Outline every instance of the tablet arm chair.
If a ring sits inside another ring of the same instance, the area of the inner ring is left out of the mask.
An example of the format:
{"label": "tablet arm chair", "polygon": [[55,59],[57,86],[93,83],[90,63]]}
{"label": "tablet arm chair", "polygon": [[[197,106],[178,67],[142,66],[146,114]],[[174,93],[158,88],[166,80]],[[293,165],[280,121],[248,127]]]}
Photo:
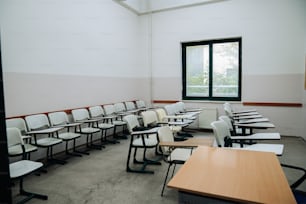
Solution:
{"label": "tablet arm chair", "polygon": [[225,147],[237,149],[250,150],[255,151],[272,152],[276,154],[277,155],[282,155],[284,145],[282,144],[259,144],[247,145],[243,145],[243,147],[239,146],[242,144],[236,144],[231,138],[231,136],[229,128],[225,121],[218,120],[220,121],[215,121],[211,123],[211,124],[215,138],[216,146],[221,147]]}
{"label": "tablet arm chair", "polygon": [[145,101],[141,100],[136,100],[135,102],[137,110],[138,109],[144,111],[148,109],[149,109],[146,105]]}
{"label": "tablet arm chair", "polygon": [[183,132],[183,129],[191,124],[190,120],[189,120],[185,118],[189,118],[189,116],[179,115],[169,115],[166,109],[160,108],[159,108],[155,110],[158,116],[160,122],[162,122],[167,121],[169,126],[171,126],[172,129],[175,134],[176,132],[176,135],[182,137],[182,138],[187,137],[192,137],[192,134],[185,132]]}
{"label": "tablet arm chair", "polygon": [[[163,196],[164,191],[170,169],[173,164],[172,176],[170,177],[173,177],[175,170],[177,164],[184,164],[191,155],[193,150],[191,146],[191,148],[173,148],[165,146],[162,146],[161,148],[163,156],[164,161],[168,163],[168,167],[166,175],[164,181],[161,193],[161,196]],[[160,142],[174,142],[174,138],[173,133],[169,126],[163,126],[158,129],[158,135]]]}
{"label": "tablet arm chair", "polygon": [[[231,119],[227,116],[224,115],[219,117],[219,120],[224,121],[228,126],[230,131],[231,137],[231,139],[236,141],[240,141],[240,143],[250,144],[254,144],[257,143],[252,141],[257,140],[280,140],[281,138],[280,134],[275,132],[266,132],[258,133],[243,135],[242,133],[236,134],[234,134],[238,132],[234,130],[235,128],[233,127]],[[245,142],[248,141],[247,143]]]}
{"label": "tablet arm chair", "polygon": [[[28,201],[33,198],[39,198],[37,199],[47,200],[49,196],[26,191],[25,192],[23,185],[23,179],[28,175],[37,171],[43,167],[43,163],[23,159],[9,164],[9,167],[10,177],[12,180],[17,179],[19,179],[19,194],[27,197],[16,203],[24,203]],[[18,128],[7,128],[8,146],[13,146],[20,145],[20,147],[23,151],[24,154],[26,154],[23,141],[20,131]]]}
{"label": "tablet arm chair", "polygon": [[88,149],[96,149],[101,150],[104,146],[101,144],[94,144],[93,141],[94,134],[99,133],[101,129],[94,127],[94,123],[98,122],[97,121],[97,120],[90,119],[89,113],[87,109],[83,108],[80,109],[76,109],[72,110],[72,114],[74,121],[78,123],[79,122],[83,124],[79,126],[78,127],[76,131],[77,132],[83,135],[86,135],[86,145]]}
{"label": "tablet arm chair", "polygon": [[[123,117],[123,119],[127,124],[128,129],[130,133],[130,141],[126,166],[126,171],[128,172],[139,173],[146,173],[153,174],[154,172],[155,171],[146,170],[146,166],[149,165],[161,165],[161,163],[157,161],[153,160],[149,160],[146,156],[147,149],[156,149],[158,144],[157,135],[156,137],[157,132],[157,128],[151,128],[153,129],[145,128],[147,129],[140,128],[140,125],[136,115],[128,115]],[[138,169],[133,169],[130,165],[131,155],[133,150],[134,150],[133,161],[134,164],[142,164],[142,167]],[[138,161],[136,158],[138,148],[139,149],[143,149],[143,156],[142,161]]]}
{"label": "tablet arm chair", "polygon": [[123,102],[119,102],[114,104],[114,108],[115,114],[119,116],[122,121],[122,118],[126,115],[128,115],[132,113],[128,113],[125,106]]}
{"label": "tablet arm chair", "polygon": [[[91,106],[93,107],[89,107],[89,109],[90,115],[92,119],[97,119],[97,121],[98,122],[94,123],[94,127],[101,129],[101,143],[111,143],[113,144],[118,143],[120,142],[116,140],[114,136],[115,134],[115,125],[111,123],[108,119],[104,117],[104,112],[102,107],[100,106]],[[113,139],[109,139],[107,138],[108,136],[107,134],[108,130],[112,130],[112,136],[114,137]]]}
{"label": "tablet arm chair", "polygon": [[19,129],[21,133],[21,136],[24,142],[25,153],[24,155],[20,145],[14,145],[10,146],[8,150],[9,156],[13,156],[11,157],[18,156],[22,156],[23,159],[27,159],[30,160],[30,154],[33,152],[38,150],[37,146],[31,144],[31,136],[27,135],[26,136],[27,130],[27,128],[24,119],[20,118],[15,118],[11,119],[6,119],[6,126],[7,128],[11,128],[14,127]]}
{"label": "tablet arm chair", "polygon": [[[64,141],[65,141],[66,144],[65,151],[67,155],[76,156],[77,156],[81,157],[84,152],[78,151],[76,149],[76,140],[81,137],[81,134],[76,132],[77,127],[81,125],[81,123],[70,123],[67,116],[66,112],[60,111],[62,112],[57,112],[49,113],[48,116],[52,127],[63,127],[67,130],[64,132],[62,132],[58,134],[58,137]],[[69,148],[68,145],[70,141],[73,141],[73,145],[72,152],[69,152]],[[73,131],[71,130],[72,128],[73,130]]]}
{"label": "tablet arm chair", "polygon": [[[50,124],[48,118],[46,114],[38,114],[34,115],[30,115],[25,117],[25,119],[29,132],[27,133],[33,135],[35,141],[34,145],[40,147],[48,149],[46,150],[47,154],[46,158],[47,162],[50,162],[60,164],[65,164],[68,162],[67,161],[54,158],[53,153],[53,147],[62,143],[62,138],[61,140],[58,136],[58,132],[62,129],[64,128],[60,127],[50,127]],[[43,137],[42,135],[47,135],[47,137]]]}
{"label": "tablet arm chair", "polygon": [[[143,122],[143,126],[146,128],[151,128],[160,127],[161,125],[158,121],[157,115],[155,111],[151,110],[149,110],[141,112],[141,114]],[[158,155],[160,155],[160,151],[159,153],[158,148],[157,146],[155,152]],[[157,137],[158,142],[159,142],[159,138]]]}
{"label": "tablet arm chair", "polygon": [[133,114],[139,115],[140,112],[144,110],[140,109],[137,109],[135,103],[132,101],[128,101],[124,102],[126,109],[127,112]]}
{"label": "tablet arm chair", "polygon": [[[105,114],[104,115],[105,118],[108,118],[115,127],[114,128],[114,137],[118,139],[127,139],[127,135],[123,133],[125,133],[127,127],[127,123],[121,119],[121,116],[116,115],[114,105],[112,104],[106,104],[108,105],[104,105],[103,108]],[[122,134],[117,133],[117,128],[122,128]]]}

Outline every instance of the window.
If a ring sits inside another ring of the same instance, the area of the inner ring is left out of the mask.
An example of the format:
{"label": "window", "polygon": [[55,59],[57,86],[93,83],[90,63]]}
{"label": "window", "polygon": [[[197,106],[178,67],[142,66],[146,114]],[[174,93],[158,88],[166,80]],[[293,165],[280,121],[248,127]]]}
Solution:
{"label": "window", "polygon": [[182,43],[182,62],[183,74],[182,78],[183,84],[183,99],[188,100],[222,100],[237,101],[241,100],[241,38],[232,38],[230,39],[214,40]]}

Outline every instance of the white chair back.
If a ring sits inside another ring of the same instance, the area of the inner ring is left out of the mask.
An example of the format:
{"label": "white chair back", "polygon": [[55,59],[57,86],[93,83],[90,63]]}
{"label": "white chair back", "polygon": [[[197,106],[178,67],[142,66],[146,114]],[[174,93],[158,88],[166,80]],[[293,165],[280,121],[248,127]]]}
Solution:
{"label": "white chair back", "polygon": [[228,115],[230,117],[232,117],[233,116],[232,111],[231,105],[227,102],[223,104],[224,110],[227,116]]}
{"label": "white chair back", "polygon": [[165,105],[164,108],[166,111],[168,115],[175,115],[176,114],[175,107],[174,108],[173,104],[169,104],[171,105]]}
{"label": "white chair back", "polygon": [[144,101],[142,100],[138,100],[134,103],[136,103],[136,107],[139,109],[142,108],[146,108],[146,105]]}
{"label": "white chair back", "polygon": [[123,112],[127,111],[126,110],[124,103],[120,102],[121,103],[115,103],[114,106],[115,113]]}
{"label": "white chair back", "polygon": [[92,106],[94,107],[89,107],[89,110],[91,117],[102,117],[104,114],[103,108],[100,106]]}
{"label": "white chair back", "polygon": [[144,127],[148,127],[149,125],[153,125],[157,123],[158,121],[157,115],[155,111],[151,110],[149,111],[145,111],[141,112],[142,120],[143,118]]}
{"label": "white chair back", "polygon": [[127,124],[127,127],[130,133],[134,132],[133,131],[133,128],[138,127],[140,126],[137,116],[132,114],[133,115],[127,115],[123,117],[123,122],[124,120]]}
{"label": "white chair back", "polygon": [[227,124],[223,121],[218,120],[211,123],[216,141],[219,147],[224,147],[224,138],[228,136],[230,137],[231,136],[229,128]]}
{"label": "white chair back", "polygon": [[84,108],[82,109],[78,109],[72,110],[72,115],[75,122],[84,120],[88,120],[90,118],[89,115],[88,110]]}
{"label": "white chair back", "polygon": [[9,128],[14,127],[18,128],[21,132],[23,134],[24,134],[28,131],[27,130],[26,124],[23,118],[13,118],[11,119],[6,119],[6,127]]}
{"label": "white chair back", "polygon": [[114,105],[112,104],[108,104],[103,106],[104,112],[106,116],[111,115],[113,115],[115,112]]}
{"label": "white chair back", "polygon": [[125,104],[127,112],[128,111],[135,110],[136,108],[136,106],[134,102],[130,101],[126,101]]}
{"label": "white chair back", "polygon": [[67,124],[69,123],[68,117],[66,113],[67,112],[61,111],[60,112],[56,112],[50,113],[48,115],[50,122],[51,126],[55,126]]}
{"label": "white chair back", "polygon": [[185,112],[185,108],[186,110],[184,102],[180,102],[182,101],[176,103],[176,107],[179,112]]}
{"label": "white chair back", "polygon": [[226,123],[228,126],[231,132],[232,131],[234,130],[233,125],[231,120],[228,116],[222,115],[224,116],[221,116],[220,115],[219,120],[223,120],[222,121],[226,122]]}
{"label": "white chair back", "polygon": [[7,141],[8,147],[10,147],[18,145],[22,145],[24,144],[22,139],[20,130],[19,129],[15,127],[11,127],[6,129],[7,133]]}
{"label": "white chair back", "polygon": [[158,121],[161,122],[166,122],[165,118],[167,115],[166,111],[164,109],[160,108],[156,109],[155,110],[155,111],[157,115]]}
{"label": "white chair back", "polygon": [[47,115],[43,114],[38,114],[34,115],[30,115],[25,117],[26,125],[27,123],[28,130],[35,130],[49,128],[50,126],[50,124]]}
{"label": "white chair back", "polygon": [[[173,132],[172,131],[169,126],[163,126],[158,129],[158,133],[159,141],[162,142],[173,142],[174,140]],[[164,154],[168,154],[170,149],[166,146],[162,146],[161,149],[163,153]]]}

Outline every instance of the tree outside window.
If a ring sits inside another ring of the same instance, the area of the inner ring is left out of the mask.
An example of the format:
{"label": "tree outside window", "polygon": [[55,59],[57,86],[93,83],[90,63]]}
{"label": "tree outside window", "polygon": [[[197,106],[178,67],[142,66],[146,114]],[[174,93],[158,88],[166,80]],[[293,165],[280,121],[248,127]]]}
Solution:
{"label": "tree outside window", "polygon": [[183,85],[183,99],[198,100],[241,100],[241,38],[235,38],[233,39],[228,39],[194,42],[182,43]]}

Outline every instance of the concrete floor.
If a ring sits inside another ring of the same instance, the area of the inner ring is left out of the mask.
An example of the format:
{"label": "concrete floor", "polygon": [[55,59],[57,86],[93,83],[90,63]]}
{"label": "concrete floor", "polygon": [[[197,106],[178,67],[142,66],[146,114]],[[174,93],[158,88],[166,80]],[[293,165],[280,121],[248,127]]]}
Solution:
{"label": "concrete floor", "polygon": [[[37,204],[68,204],[125,204],[129,204],[144,203],[149,204],[164,203],[171,204],[177,203],[177,192],[172,189],[166,188],[163,197],[160,196],[162,186],[167,167],[167,164],[162,161],[162,166],[148,166],[149,169],[154,170],[154,174],[146,174],[126,173],[125,168],[128,150],[129,140],[120,140],[120,144],[108,144],[104,150],[91,150],[89,156],[77,157],[71,157],[67,159],[68,163],[65,165],[53,165],[48,167],[48,173],[42,173],[41,176],[31,175],[25,178],[24,185],[26,190],[47,194],[50,198],[46,201],[33,199],[28,203]],[[278,159],[283,163],[306,167],[305,157],[306,153],[306,143],[303,139],[295,137],[282,137],[281,141],[275,141],[275,143],[280,143],[285,144],[285,153]],[[285,172],[290,184],[300,175],[295,172],[286,169]],[[14,201],[20,200],[22,197],[18,195],[18,185],[13,186],[13,197]],[[306,191],[306,182],[299,187],[299,189]],[[200,133],[196,135],[212,136],[212,133]],[[151,151],[149,155],[153,156],[155,152]]]}

